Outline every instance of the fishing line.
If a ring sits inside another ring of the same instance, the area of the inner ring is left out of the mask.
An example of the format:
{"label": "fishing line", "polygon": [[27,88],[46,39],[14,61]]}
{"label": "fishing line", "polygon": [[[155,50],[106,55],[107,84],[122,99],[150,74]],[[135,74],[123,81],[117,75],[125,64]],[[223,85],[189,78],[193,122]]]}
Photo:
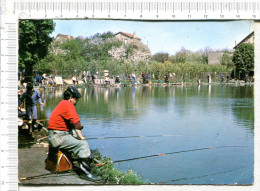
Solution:
{"label": "fishing line", "polygon": [[202,178],[210,176],[214,176],[218,174],[221,174],[230,172],[244,168],[246,167],[244,166],[242,167],[236,168],[224,171],[219,172],[215,172],[213,173],[200,176],[187,178],[182,178],[171,180],[173,182],[184,180],[194,179],[198,178]]}
{"label": "fishing line", "polygon": [[[245,146],[220,146],[216,147],[210,147],[195,149],[188,150],[178,151],[166,153],[157,154],[144,156],[132,158],[119,160],[115,161],[112,162],[114,163],[118,163],[122,162],[135,160],[147,158],[162,156],[167,155],[182,153],[189,152],[197,151],[202,150],[206,150],[218,148],[231,147],[247,147]],[[103,164],[101,164],[96,165],[99,166]]]}
{"label": "fishing line", "polygon": [[245,178],[248,174],[249,177],[249,173],[253,172],[254,170],[254,164],[250,164],[252,165],[245,167],[247,170],[238,177],[238,181],[235,183],[240,182],[247,179]]}

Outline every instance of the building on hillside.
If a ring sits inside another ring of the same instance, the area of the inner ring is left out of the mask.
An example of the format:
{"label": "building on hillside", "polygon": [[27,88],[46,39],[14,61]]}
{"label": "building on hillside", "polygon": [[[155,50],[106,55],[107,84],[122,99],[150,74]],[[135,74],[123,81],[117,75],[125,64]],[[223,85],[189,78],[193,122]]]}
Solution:
{"label": "building on hillside", "polygon": [[49,51],[55,54],[63,54],[63,55],[67,54],[67,52],[58,47],[58,45],[63,43],[67,41],[67,40],[71,40],[75,38],[74,37],[69,35],[59,34],[58,34],[52,43],[52,46],[49,47]]}
{"label": "building on hillside", "polygon": [[60,41],[64,41],[74,39],[74,37],[69,35],[59,34],[58,34],[55,39],[55,40]]}
{"label": "building on hillside", "polygon": [[114,35],[117,39],[118,39],[126,44],[130,42],[130,41],[137,40],[141,41],[142,40],[138,37],[137,37],[135,32],[132,34],[127,33],[123,32],[119,32]]}
{"label": "building on hillside", "polygon": [[[223,55],[223,52],[210,52],[212,53],[208,53],[208,64],[221,64],[221,59]],[[237,44],[235,45],[234,49],[236,49],[238,45],[242,44],[243,43],[249,43],[254,44],[254,31],[253,31]]]}
{"label": "building on hillside", "polygon": [[211,64],[221,64],[221,59],[223,55],[223,52],[209,52],[208,55],[208,62],[209,66]]}
{"label": "building on hillside", "polygon": [[236,49],[238,45],[242,44],[243,43],[249,43],[254,45],[254,31],[252,32],[241,41],[237,44],[235,45],[234,49]]}

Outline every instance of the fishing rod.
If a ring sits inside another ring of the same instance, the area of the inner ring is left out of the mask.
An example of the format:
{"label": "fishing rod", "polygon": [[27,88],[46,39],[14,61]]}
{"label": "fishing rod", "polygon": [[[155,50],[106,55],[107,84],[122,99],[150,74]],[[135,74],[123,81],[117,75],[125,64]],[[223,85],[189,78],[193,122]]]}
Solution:
{"label": "fishing rod", "polygon": [[[80,170],[80,168],[79,167],[75,167],[73,168],[68,170],[60,171],[51,172],[43,174],[33,176],[20,178],[19,180],[22,181],[34,179],[41,178],[45,176],[52,175],[64,174],[68,173],[72,173],[72,175],[73,175],[75,171]],[[93,160],[98,163],[100,163],[100,161],[94,158]]]}
{"label": "fishing rod", "polygon": [[20,178],[19,180],[22,181],[34,179],[39,178],[50,175],[54,175],[66,173],[71,173],[79,168],[76,168],[78,167],[74,168],[73,168],[69,170],[67,170],[56,172],[51,172],[43,174],[33,176]]}
{"label": "fishing rod", "polygon": [[[81,125],[85,125],[93,123],[100,121],[102,121],[106,119],[112,119],[112,117],[106,117],[108,118],[98,119],[97,120],[86,123],[85,123]],[[80,119],[84,119],[86,118],[82,118]]]}
{"label": "fishing rod", "polygon": [[[178,151],[165,153],[150,155],[144,156],[132,158],[119,160],[115,161],[111,161],[114,163],[117,163],[129,161],[141,159],[155,157],[167,155],[182,153],[189,152],[197,151],[202,150],[206,150],[219,148],[230,147],[247,147],[245,146],[220,146],[216,147],[208,147],[196,149],[192,149],[188,150]],[[100,166],[105,164],[103,163],[98,163],[100,164],[96,164],[96,166]]]}
{"label": "fishing rod", "polygon": [[[49,121],[49,119],[38,119],[40,120],[36,120],[39,121]],[[83,119],[98,119],[96,118],[80,118]]]}
{"label": "fishing rod", "polygon": [[86,140],[102,139],[117,139],[132,138],[144,138],[159,137],[164,137],[177,136],[181,136],[179,135],[151,135],[149,136],[129,136],[115,137],[100,137],[86,138]]}
{"label": "fishing rod", "polygon": [[[98,137],[86,138],[87,142],[89,140],[94,140],[109,139],[119,139],[134,138],[150,138],[155,137],[153,138],[158,137],[166,137],[177,136],[181,136],[179,135],[150,135],[148,136],[133,136],[117,137]],[[21,143],[19,143],[19,145],[23,145],[30,144],[38,143],[42,141],[48,137],[49,136],[45,136],[45,137],[40,138],[33,142]]]}

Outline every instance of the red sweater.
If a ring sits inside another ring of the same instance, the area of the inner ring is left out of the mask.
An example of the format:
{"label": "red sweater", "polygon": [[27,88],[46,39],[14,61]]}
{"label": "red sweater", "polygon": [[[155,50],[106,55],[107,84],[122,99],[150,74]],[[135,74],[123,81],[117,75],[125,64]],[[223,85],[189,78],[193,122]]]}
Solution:
{"label": "red sweater", "polygon": [[70,125],[75,124],[80,121],[79,117],[76,111],[75,107],[72,103],[67,100],[62,100],[55,108],[51,114],[49,121],[48,129],[50,130],[54,130],[69,131],[72,126]]}

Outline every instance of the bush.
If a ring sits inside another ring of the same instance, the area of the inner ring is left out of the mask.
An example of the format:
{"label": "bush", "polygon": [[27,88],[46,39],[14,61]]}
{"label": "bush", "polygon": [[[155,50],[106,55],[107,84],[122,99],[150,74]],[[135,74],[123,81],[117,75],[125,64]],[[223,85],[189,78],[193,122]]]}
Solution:
{"label": "bush", "polygon": [[240,72],[244,73],[247,71],[253,70],[254,68],[254,45],[247,43],[243,43],[239,45],[238,45],[233,55],[232,61],[233,61],[236,67],[236,71],[237,70]]}
{"label": "bush", "polygon": [[111,159],[107,157],[104,157],[103,160],[101,155],[95,158],[103,164],[100,166],[96,166],[96,163],[94,162],[91,163],[92,172],[96,175],[101,177],[101,181],[104,183],[113,184],[145,184],[146,182],[142,180],[141,179],[141,178],[130,170],[126,173],[122,172],[115,168],[114,169],[114,165]]}

